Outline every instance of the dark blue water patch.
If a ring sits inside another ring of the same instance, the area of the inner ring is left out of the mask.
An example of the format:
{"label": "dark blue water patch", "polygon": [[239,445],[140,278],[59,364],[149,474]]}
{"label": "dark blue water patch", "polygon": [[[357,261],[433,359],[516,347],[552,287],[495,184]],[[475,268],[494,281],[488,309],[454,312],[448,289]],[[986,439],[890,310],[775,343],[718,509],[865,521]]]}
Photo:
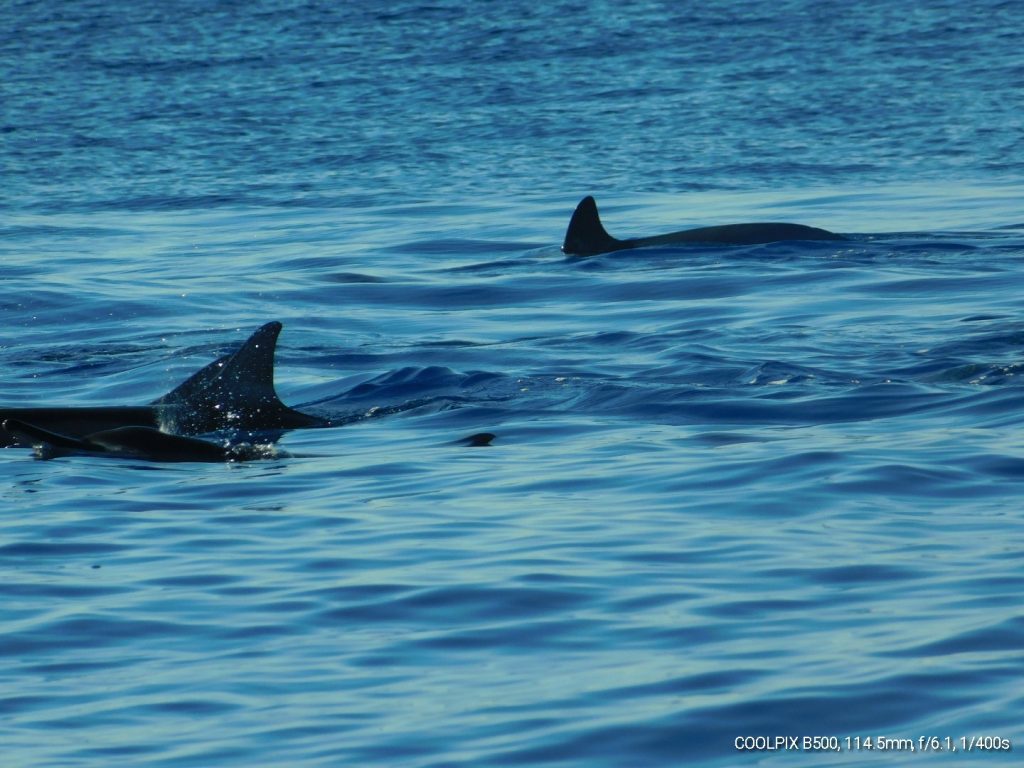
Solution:
{"label": "dark blue water patch", "polygon": [[629,614],[636,612],[671,606],[677,603],[692,600],[699,596],[697,592],[690,593],[654,594],[645,596],[633,597],[612,601],[608,606],[609,610]]}
{"label": "dark blue water patch", "polygon": [[142,715],[149,713],[158,716],[163,715],[197,717],[208,717],[221,715],[240,709],[240,704],[220,701],[197,699],[168,700],[145,704],[134,705],[132,709]]}
{"label": "dark blue water patch", "polygon": [[29,598],[36,600],[49,598],[70,599],[84,601],[88,599],[128,592],[130,587],[113,585],[102,585],[88,584],[8,582],[4,588],[4,593],[12,598]]}
{"label": "dark blue water patch", "polygon": [[400,598],[394,598],[324,611],[322,618],[332,621],[358,620],[363,621],[429,622],[443,616],[452,621],[506,620],[511,618],[536,620],[537,617],[566,610],[569,606],[583,606],[588,600],[575,591],[519,587],[520,588],[450,586],[420,590]]}
{"label": "dark blue water patch", "polygon": [[1004,280],[1000,275],[968,277],[961,275],[949,275],[927,278],[896,279],[882,282],[873,280],[859,289],[872,295],[908,297],[941,295],[951,290],[954,283],[957,291],[971,291],[981,294],[993,293]]}
{"label": "dark blue water patch", "polygon": [[739,555],[747,551],[743,545],[732,541],[726,541],[717,546],[710,546],[698,548],[678,549],[668,549],[656,548],[656,543],[642,545],[639,550],[624,553],[619,557],[624,561],[638,564],[655,565],[692,565],[702,563],[716,562],[728,557]]}
{"label": "dark blue water patch", "polygon": [[[548,244],[540,246],[533,246],[528,250],[515,251],[516,256],[507,256],[500,258],[491,258],[491,251],[483,255],[489,257],[484,261],[448,266],[436,270],[438,274],[457,276],[503,277],[512,274],[528,274],[547,267],[559,256]],[[482,255],[478,252],[477,257]]]}
{"label": "dark blue water patch", "polygon": [[607,689],[601,695],[609,700],[618,703],[624,699],[669,696],[689,696],[700,693],[729,692],[737,688],[753,683],[766,673],[762,670],[751,668],[737,668],[735,669],[695,674],[639,685],[628,685]]}
{"label": "dark blue water patch", "polygon": [[575,651],[596,650],[598,646],[591,638],[603,631],[602,623],[593,620],[573,619],[567,620],[516,621],[491,627],[454,628],[441,632],[436,632],[393,649],[399,656],[406,655],[414,657],[425,652],[458,653],[462,658],[471,653],[486,654],[491,653],[532,655],[540,652]]}
{"label": "dark blue water patch", "polygon": [[650,628],[641,633],[634,631],[618,632],[618,641],[636,652],[656,652],[660,648],[684,648],[704,652],[727,642],[735,637],[733,629],[725,623],[717,624],[704,621],[686,626],[662,626]]}
{"label": "dark blue water patch", "polygon": [[295,566],[311,573],[329,573],[353,571],[357,572],[371,564],[372,560],[365,558],[332,557],[320,559],[304,560]]}
{"label": "dark blue water patch", "polygon": [[43,710],[53,706],[53,701],[52,697],[44,696],[31,696],[20,695],[16,696],[8,696],[0,699],[0,713],[8,717],[35,711]]}
{"label": "dark blue water patch", "polygon": [[370,381],[358,385],[344,394],[346,401],[357,401],[368,396],[378,400],[383,396],[386,399],[406,397],[413,393],[421,398],[426,390],[461,390],[487,384],[502,378],[499,374],[482,372],[460,373],[445,367],[433,366],[427,368],[407,367],[386,373]]}
{"label": "dark blue water patch", "polygon": [[849,377],[837,372],[821,368],[801,365],[788,362],[770,360],[761,362],[737,375],[736,384],[758,385],[769,384],[774,385],[785,384],[788,392],[795,385],[814,383],[820,385],[849,382]]}
{"label": "dark blue water patch", "polygon": [[920,365],[894,371],[894,376],[901,378],[912,378],[926,383],[947,384],[963,383],[975,385],[992,386],[1010,383],[1015,383],[1014,378],[1020,374],[1024,369],[1016,364],[1006,365],[975,363],[964,362],[960,364],[950,365],[953,361],[947,360],[933,361]]}
{"label": "dark blue water patch", "polygon": [[143,639],[155,647],[185,647],[195,642],[202,634],[195,625],[148,619],[123,619],[101,616],[81,616],[47,622],[34,628],[7,633],[0,638],[0,656],[38,656],[49,657],[58,656],[73,647],[84,652],[119,645],[131,645]]}
{"label": "dark blue water patch", "polygon": [[[339,394],[330,394],[302,404],[302,409],[325,416],[336,426],[370,418],[381,418],[400,414],[436,412],[465,405],[480,405],[505,401],[514,396],[516,384],[503,375],[483,371],[461,372],[438,366],[408,367],[391,371],[361,382]],[[336,393],[339,387],[330,387]]]}
{"label": "dark blue water patch", "polygon": [[994,625],[957,634],[946,638],[887,654],[896,657],[930,658],[948,656],[958,654],[998,654],[998,658],[1003,659],[1008,654],[1024,654],[1024,617],[1014,617]]}
{"label": "dark blue water patch", "polygon": [[[287,621],[290,616],[304,617],[310,612],[311,606],[294,604],[286,606],[287,610],[281,610],[279,606],[268,605],[264,607],[266,611],[280,615],[280,623],[274,623],[246,624],[232,627],[219,633],[219,639],[225,642],[234,643],[240,641],[247,644],[280,638],[295,637],[301,637],[306,633],[302,627]],[[240,651],[241,655],[252,656],[262,656],[268,653],[249,646],[247,650]]]}
{"label": "dark blue water patch", "polygon": [[[0,307],[9,316],[13,315],[15,321],[21,314],[34,316],[39,313],[54,312],[61,311],[66,306],[67,294],[62,292],[34,287],[30,296],[26,296],[20,301],[14,300],[9,294]],[[5,269],[5,274],[12,279],[18,275],[15,271],[7,272]],[[29,276],[35,275],[35,269],[25,273]]]}
{"label": "dark blue water patch", "polygon": [[811,583],[833,585],[845,588],[856,588],[860,586],[869,586],[878,583],[903,582],[920,579],[924,574],[904,567],[875,563],[832,567],[828,568],[774,569],[762,572],[758,575],[775,578],[795,579]]}
{"label": "dark blue water patch", "polygon": [[959,390],[968,393],[951,400],[935,411],[937,415],[943,415],[962,419],[969,427],[991,428],[1015,422],[1016,415],[1020,413],[1023,391],[1013,383],[1008,386],[979,387],[973,380],[970,387]]}
{"label": "dark blue water patch", "polygon": [[756,443],[771,442],[774,438],[764,435],[744,434],[732,432],[707,432],[696,435],[694,439],[713,447],[718,447],[734,445],[738,445],[746,443]]}
{"label": "dark blue water patch", "polygon": [[788,599],[765,599],[728,602],[693,609],[704,615],[741,621],[759,621],[795,615],[797,616],[814,611],[821,606],[815,601]]}
{"label": "dark blue water patch", "polygon": [[367,274],[351,272],[333,273],[325,278],[331,282],[346,284],[373,284],[390,282],[388,278]]}
{"label": "dark blue water patch", "polygon": [[17,558],[55,558],[112,555],[125,550],[125,545],[115,544],[107,542],[90,542],[72,541],[58,542],[26,541],[7,544],[0,547],[0,557]]}
{"label": "dark blue water patch", "polygon": [[140,758],[145,756],[158,754],[163,749],[160,745],[150,744],[125,744],[116,746],[84,748],[76,751],[77,755],[84,758],[93,758],[117,760],[128,758]]}
{"label": "dark blue water patch", "polygon": [[883,495],[893,498],[917,498],[923,500],[929,498],[976,498],[989,492],[985,479],[958,468],[917,466],[902,464],[882,464],[863,468],[855,473],[844,473],[831,482],[836,491]]}
{"label": "dark blue water patch", "polygon": [[[962,579],[964,593],[972,593],[983,596],[1002,597],[1015,594],[1024,586],[1024,575],[1006,573],[985,577]],[[1007,559],[1018,559],[1022,556],[1018,553],[1012,553]],[[992,594],[1001,589],[1006,594],[1002,595]]]}
{"label": "dark blue water patch", "polygon": [[44,659],[29,661],[24,668],[26,673],[43,677],[53,676],[60,679],[78,675],[84,676],[95,673],[105,674],[113,670],[130,667],[138,663],[138,659],[130,657],[116,656],[112,658],[103,658],[98,660],[54,661]]}
{"label": "dark blue water patch", "polygon": [[371,601],[387,602],[392,598],[416,591],[417,587],[410,585],[384,584],[360,584],[351,586],[324,587],[314,590],[310,595],[320,601],[332,603],[336,602],[345,604],[355,601],[365,604]]}
{"label": "dark blue water patch", "polygon": [[987,330],[983,332],[979,329],[972,329],[978,331],[970,336],[957,338],[935,346],[929,350],[930,354],[940,357],[983,354],[987,355],[1003,353],[1016,353],[1024,343],[1024,331],[1015,319],[1009,322],[1003,322],[998,330]]}
{"label": "dark blue water patch", "polygon": [[1024,457],[1019,457],[1003,455],[980,455],[967,460],[966,464],[979,474],[1017,480],[1024,480]]}
{"label": "dark blue water patch", "polygon": [[404,281],[400,291],[393,282],[332,283],[328,291],[322,287],[304,288],[289,294],[289,300],[298,304],[315,306],[321,304],[334,307],[358,304],[383,308],[396,307],[405,311],[422,310],[450,310],[453,306],[466,309],[505,308],[512,306],[528,306],[533,304],[539,293],[537,286],[525,282],[498,278],[488,284],[480,283],[473,285],[454,284],[435,281]]}
{"label": "dark blue water patch", "polygon": [[519,254],[538,245],[519,242],[503,242],[462,239],[434,239],[434,240],[410,242],[388,247],[384,250],[388,252],[403,253],[422,255],[441,254],[451,256],[467,255],[474,256],[481,252],[494,253],[512,253]]}
{"label": "dark blue water patch", "polygon": [[146,580],[144,583],[157,587],[165,587],[169,588],[180,587],[211,588],[216,588],[239,582],[239,577],[222,573],[206,573],[204,574],[191,574],[169,577],[165,577]]}
{"label": "dark blue water patch", "polygon": [[357,764],[399,760],[408,761],[445,753],[446,741],[444,737],[428,734],[416,734],[411,736],[394,735],[384,744],[338,749],[324,749],[318,751],[321,758],[352,760]]}
{"label": "dark blue water patch", "polygon": [[961,317],[961,322],[986,322],[1000,320],[1016,319],[1012,316],[1003,314],[977,314],[962,318]]}
{"label": "dark blue water patch", "polygon": [[794,425],[833,424],[847,422],[871,421],[945,409],[969,402],[969,397],[905,383],[885,383],[860,386],[838,396],[826,390],[819,396],[809,396],[805,393],[769,389],[739,394],[734,391],[707,388],[636,390],[619,407],[606,409],[610,413],[627,413],[636,418],[665,423],[699,423],[705,425]]}

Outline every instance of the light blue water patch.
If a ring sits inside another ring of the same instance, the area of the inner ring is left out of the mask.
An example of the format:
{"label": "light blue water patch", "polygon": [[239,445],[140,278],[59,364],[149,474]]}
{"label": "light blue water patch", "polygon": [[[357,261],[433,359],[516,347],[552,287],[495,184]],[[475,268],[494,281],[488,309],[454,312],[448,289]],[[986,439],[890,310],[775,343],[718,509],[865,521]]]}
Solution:
{"label": "light blue water patch", "polygon": [[[1024,188],[1020,163],[1020,9],[1013,3],[781,3],[414,4],[11,4],[0,39],[4,110],[0,116],[0,407],[145,405],[276,318],[282,322],[275,381],[283,402],[335,420],[335,427],[284,432],[271,459],[236,464],[166,463],[87,456],[38,461],[23,447],[1,450],[0,741],[6,766],[579,766],[962,764],[1012,764],[1021,746],[1021,537]],[[574,259],[558,250],[574,205],[587,193],[596,195],[609,232],[623,238],[740,221],[790,221],[848,234],[846,241],[657,247]],[[836,736],[840,751],[737,751],[738,736]],[[483,431],[497,435],[489,447],[468,447],[461,439]],[[908,740],[868,751],[864,737]],[[924,755],[922,737],[939,737],[943,752]],[[978,736],[999,748],[965,751]]]}

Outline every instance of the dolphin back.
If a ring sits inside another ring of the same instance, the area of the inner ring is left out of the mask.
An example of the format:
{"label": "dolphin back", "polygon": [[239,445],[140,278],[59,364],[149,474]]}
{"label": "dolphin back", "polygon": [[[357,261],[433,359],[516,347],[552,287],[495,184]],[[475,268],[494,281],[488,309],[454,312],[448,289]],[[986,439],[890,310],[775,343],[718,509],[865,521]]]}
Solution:
{"label": "dolphin back", "polygon": [[609,235],[601,222],[596,202],[593,197],[589,196],[581,200],[571,217],[562,248],[567,255],[586,256],[639,247],[691,243],[711,243],[729,245],[745,245],[802,240],[834,241],[847,239],[842,235],[818,228],[799,224],[783,223],[746,223],[704,227],[648,237],[620,240]]}

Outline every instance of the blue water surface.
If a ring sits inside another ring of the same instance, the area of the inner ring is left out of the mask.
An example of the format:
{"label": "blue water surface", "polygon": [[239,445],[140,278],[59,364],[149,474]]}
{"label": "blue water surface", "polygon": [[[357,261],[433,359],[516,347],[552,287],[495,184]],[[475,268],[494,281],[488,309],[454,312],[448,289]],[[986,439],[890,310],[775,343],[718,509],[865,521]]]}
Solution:
{"label": "blue water surface", "polygon": [[[9,0],[0,34],[0,407],[149,403],[272,319],[283,321],[276,380],[284,401],[342,425],[284,433],[270,459],[236,464],[168,463],[84,456],[38,460],[25,448],[0,449],[0,736],[4,766],[318,766],[772,766],[1016,764],[1024,747],[1024,509],[1024,388],[1024,97],[1023,6],[1015,2],[631,1],[602,2],[72,2]],[[574,205],[594,193],[609,231],[623,237],[740,221],[795,221],[849,234],[848,241],[661,247],[568,259],[558,249]],[[738,751],[737,737],[835,736],[839,750]],[[498,436],[487,449],[458,442],[482,430]]]}

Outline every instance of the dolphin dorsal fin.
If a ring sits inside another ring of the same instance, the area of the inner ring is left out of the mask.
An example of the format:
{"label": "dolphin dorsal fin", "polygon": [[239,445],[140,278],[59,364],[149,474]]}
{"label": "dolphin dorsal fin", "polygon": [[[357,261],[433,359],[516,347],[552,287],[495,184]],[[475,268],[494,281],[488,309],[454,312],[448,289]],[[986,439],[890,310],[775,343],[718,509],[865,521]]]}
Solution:
{"label": "dolphin dorsal fin", "polygon": [[256,330],[237,351],[224,356],[204,367],[174,389],[152,404],[197,407],[204,401],[213,400],[222,407],[237,405],[247,407],[251,404],[279,401],[273,383],[273,362],[277,338],[282,328],[281,322],[273,321]]}
{"label": "dolphin dorsal fin", "polygon": [[622,242],[609,235],[602,225],[595,199],[589,195],[580,201],[575,210],[568,226],[562,248],[565,254],[585,256],[613,251],[623,247]]}
{"label": "dolphin dorsal fin", "polygon": [[282,327],[280,322],[272,321],[257,329],[238,350],[222,357],[203,368],[151,405],[165,407],[167,417],[173,421],[171,432],[187,434],[196,434],[223,428],[269,428],[313,425],[321,420],[292,410],[279,399],[274,386],[274,357],[277,339]]}

